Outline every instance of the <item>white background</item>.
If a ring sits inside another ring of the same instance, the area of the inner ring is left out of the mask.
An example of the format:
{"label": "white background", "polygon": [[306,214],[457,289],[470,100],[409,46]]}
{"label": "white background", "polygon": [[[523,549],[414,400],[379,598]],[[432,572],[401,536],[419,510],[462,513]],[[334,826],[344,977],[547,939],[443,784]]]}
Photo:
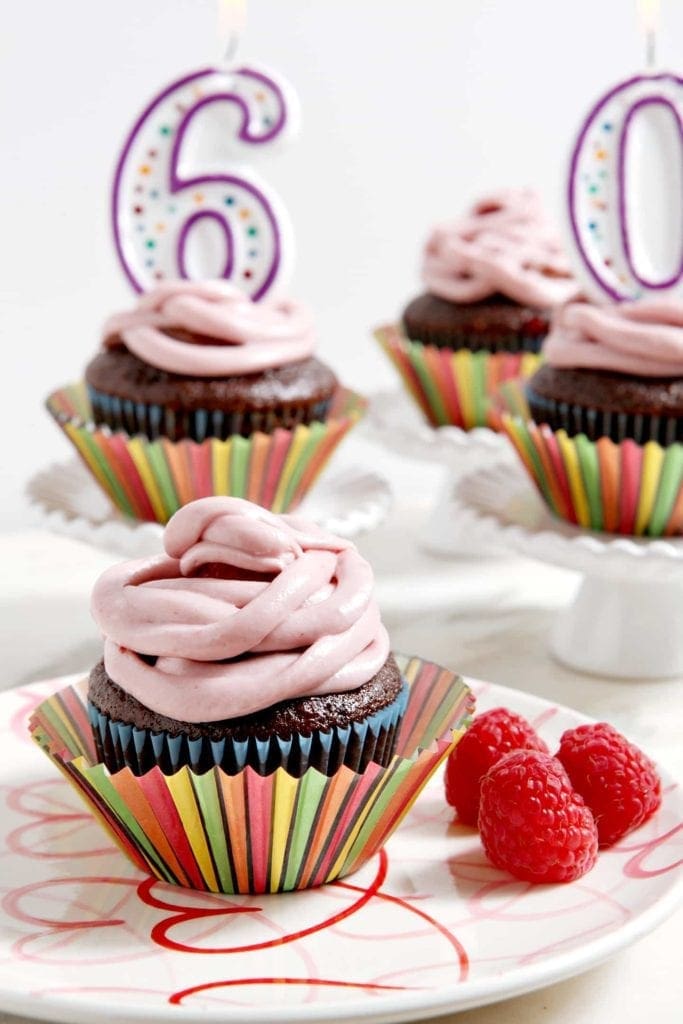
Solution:
{"label": "white background", "polygon": [[[480,191],[505,185],[536,185],[554,212],[560,212],[567,152],[582,115],[607,86],[642,67],[644,48],[633,0],[295,0],[251,0],[239,58],[268,64],[288,77],[301,97],[304,131],[286,152],[259,162],[259,169],[288,205],[297,233],[298,257],[292,291],[316,308],[322,354],[352,383],[367,390],[392,383],[393,375],[369,337],[370,326],[395,314],[416,289],[419,247],[432,221],[455,214]],[[0,401],[3,487],[0,526],[18,526],[24,518],[21,488],[28,475],[51,460],[68,455],[67,444],[41,408],[49,389],[77,377],[96,347],[102,318],[132,298],[115,258],[108,218],[109,185],[117,150],[139,110],[166,82],[219,57],[214,0],[34,0],[5,7],[2,34],[2,127],[1,195],[2,397]],[[659,63],[680,69],[683,34],[683,3],[663,0]]]}

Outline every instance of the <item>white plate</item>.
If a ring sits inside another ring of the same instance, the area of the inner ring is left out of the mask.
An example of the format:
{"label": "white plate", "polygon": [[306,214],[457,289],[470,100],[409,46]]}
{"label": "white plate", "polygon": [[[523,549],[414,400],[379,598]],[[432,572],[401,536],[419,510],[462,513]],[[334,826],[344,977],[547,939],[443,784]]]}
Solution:
{"label": "white plate", "polygon": [[[161,549],[162,526],[158,523],[140,522],[120,515],[77,457],[61,463],[54,463],[38,473],[27,483],[26,492],[41,526],[52,531],[128,557],[140,557],[158,553]],[[375,528],[383,522],[389,512],[393,499],[390,485],[382,475],[353,465],[342,466],[324,474],[297,510],[337,535],[350,538]]]}
{"label": "white plate", "polygon": [[[453,825],[438,778],[422,796],[384,852],[352,877],[315,891],[263,897],[226,897],[196,893],[148,880],[114,848],[71,790],[27,736],[25,722],[33,707],[63,680],[0,694],[0,890],[0,1009],[52,1020],[89,1024],[100,1021],[267,1022],[400,1021],[478,1006],[547,985],[587,969],[648,932],[676,908],[683,891],[683,793],[667,775],[663,807],[651,821],[601,857],[591,873],[573,885],[533,886],[518,882],[487,864],[475,832]],[[564,729],[586,720],[577,713],[514,690],[474,682],[480,710],[503,702],[530,718],[552,746]]]}

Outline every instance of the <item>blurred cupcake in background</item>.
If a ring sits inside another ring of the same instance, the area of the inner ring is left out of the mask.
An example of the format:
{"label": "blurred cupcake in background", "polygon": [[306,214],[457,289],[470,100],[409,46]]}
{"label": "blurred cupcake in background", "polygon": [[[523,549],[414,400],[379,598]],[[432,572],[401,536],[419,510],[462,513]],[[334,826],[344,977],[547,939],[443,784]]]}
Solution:
{"label": "blurred cupcake in background", "polygon": [[555,514],[583,527],[625,534],[658,536],[683,534],[683,303],[675,299],[647,300],[604,306],[572,303],[557,312],[544,348],[544,363],[525,385],[531,421],[504,414],[503,425],[544,499]]}
{"label": "blurred cupcake in background", "polygon": [[538,365],[540,348],[548,331],[552,309],[577,297],[579,289],[562,248],[544,214],[538,196],[530,190],[510,190],[480,200],[461,221],[435,228],[426,244],[421,275],[427,291],[411,301],[403,311],[401,323],[380,328],[375,335],[403,377],[406,386],[433,426],[451,424],[468,430],[481,425],[499,429],[499,415],[494,400],[501,382],[530,375]]}
{"label": "blurred cupcake in background", "polygon": [[235,494],[280,511],[298,504],[340,439],[362,412],[363,400],[342,388],[332,370],[314,356],[316,341],[312,315],[306,307],[290,299],[265,299],[257,304],[228,282],[167,281],[140,297],[134,309],[111,317],[104,325],[101,350],[87,366],[83,384],[60,390],[48,398],[48,407],[115,504],[128,516],[165,522],[176,509],[194,499],[215,494]]}

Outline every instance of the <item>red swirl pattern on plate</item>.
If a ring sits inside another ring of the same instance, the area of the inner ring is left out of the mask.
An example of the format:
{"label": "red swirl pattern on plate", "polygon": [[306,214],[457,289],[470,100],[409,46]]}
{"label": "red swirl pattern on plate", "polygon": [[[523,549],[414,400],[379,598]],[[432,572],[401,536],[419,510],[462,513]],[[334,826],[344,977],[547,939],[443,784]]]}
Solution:
{"label": "red swirl pattern on plate", "polygon": [[[145,877],[110,844],[67,783],[56,777],[38,750],[25,743],[20,723],[47,692],[63,685],[63,681],[0,695],[0,728],[7,756],[0,768],[0,991],[24,992],[34,1000],[66,1000],[81,1008],[114,998],[135,1016],[136,1010],[182,1007],[223,1013],[225,1021],[239,1021],[241,1006],[289,1006],[293,1020],[343,1000],[362,1006],[410,993],[411,1000],[446,989],[466,995],[471,982],[511,980],[521,970],[556,963],[558,957],[624,929],[673,891],[683,860],[683,800],[675,784],[666,784],[662,809],[651,821],[602,856],[593,872],[574,885],[535,887],[514,880],[487,863],[475,832],[453,825],[437,779],[426,791],[385,850],[347,880],[298,894],[226,897],[179,888]],[[530,697],[475,684],[481,709],[506,701],[535,722],[551,745],[565,728],[578,724],[579,716]],[[126,986],[112,979],[111,965],[125,965]],[[77,865],[70,874],[68,856]]]}

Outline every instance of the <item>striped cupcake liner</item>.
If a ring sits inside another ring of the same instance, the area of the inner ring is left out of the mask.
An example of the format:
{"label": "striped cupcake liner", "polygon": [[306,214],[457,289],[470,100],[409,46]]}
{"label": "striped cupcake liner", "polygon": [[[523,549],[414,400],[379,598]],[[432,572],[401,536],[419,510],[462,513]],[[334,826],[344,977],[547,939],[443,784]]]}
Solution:
{"label": "striped cupcake liner", "polygon": [[500,430],[500,413],[495,398],[503,381],[520,377],[527,378],[533,374],[540,363],[541,356],[532,351],[512,352],[472,351],[468,349],[450,350],[407,339],[398,325],[388,325],[378,329],[374,334],[381,346],[397,368],[409,392],[420,407],[432,426],[454,425],[466,430],[484,426]]}
{"label": "striped cupcake liner", "polygon": [[249,767],[232,776],[216,766],[200,774],[187,767],[167,776],[157,766],[138,778],[128,767],[112,774],[99,762],[87,708],[87,680],[61,690],[43,702],[32,715],[29,726],[33,738],[79,792],[122,849],[139,868],[165,882],[201,890],[231,894],[276,892],[318,886],[356,871],[385,844],[427,782],[466,729],[473,710],[473,696],[462,680],[434,663],[397,655],[398,664],[409,686],[408,701],[399,731],[396,752],[388,768],[372,762],[360,773],[344,766],[330,777],[311,767],[298,779],[281,768],[264,777]]}
{"label": "striped cupcake liner", "polygon": [[595,530],[629,535],[676,536],[683,534],[683,444],[677,443],[664,447],[653,440],[640,444],[629,438],[618,443],[605,436],[593,442],[584,433],[571,437],[565,429],[559,430],[508,414],[502,414],[502,425],[544,500],[554,514],[578,526]]}
{"label": "striped cupcake liner", "polygon": [[48,410],[76,449],[90,472],[115,505],[125,516],[165,524],[178,508],[198,498],[216,495],[241,496],[275,512],[284,512],[296,507],[314,483],[339,443],[365,412],[366,401],[359,395],[342,387],[336,393],[327,419],[289,429],[277,428],[271,433],[256,432],[249,437],[232,436],[225,440],[210,437],[200,443],[187,439],[175,442],[165,438],[152,440],[141,434],[134,436],[94,425],[92,410],[84,382],[53,392],[46,402]]}
{"label": "striped cupcake liner", "polygon": [[294,734],[287,739],[273,735],[263,741],[253,736],[243,741],[226,737],[214,742],[205,737],[193,739],[186,734],[171,735],[165,731],[155,732],[113,720],[88,701],[87,708],[99,761],[104,762],[113,772],[128,767],[137,777],[157,767],[166,774],[173,774],[188,764],[194,773],[202,773],[219,766],[227,775],[236,775],[250,765],[262,777],[282,768],[294,777],[301,777],[310,766],[331,777],[342,765],[361,773],[372,760],[385,766],[393,755],[398,726],[405,711],[408,698],[408,687],[405,683],[399,694],[389,705],[363,720],[344,727],[333,727],[326,731],[315,730],[308,735]]}
{"label": "striped cupcake liner", "polygon": [[294,403],[263,412],[256,411],[242,412],[201,409],[183,412],[158,405],[132,401],[106,394],[86,385],[94,422],[100,426],[106,426],[115,431],[124,431],[131,435],[142,434],[152,441],[162,437],[172,440],[187,438],[201,443],[208,438],[226,440],[234,435],[248,436],[257,431],[270,434],[279,427],[291,429],[326,419],[331,405],[331,399],[322,401],[310,406],[298,405]]}
{"label": "striped cupcake liner", "polygon": [[630,414],[603,410],[575,403],[561,402],[538,394],[527,385],[527,400],[532,417],[536,422],[547,423],[553,430],[564,430],[570,436],[585,434],[591,441],[606,437],[617,443],[630,439],[641,445],[653,440],[664,447],[683,442],[683,418],[657,415]]}

